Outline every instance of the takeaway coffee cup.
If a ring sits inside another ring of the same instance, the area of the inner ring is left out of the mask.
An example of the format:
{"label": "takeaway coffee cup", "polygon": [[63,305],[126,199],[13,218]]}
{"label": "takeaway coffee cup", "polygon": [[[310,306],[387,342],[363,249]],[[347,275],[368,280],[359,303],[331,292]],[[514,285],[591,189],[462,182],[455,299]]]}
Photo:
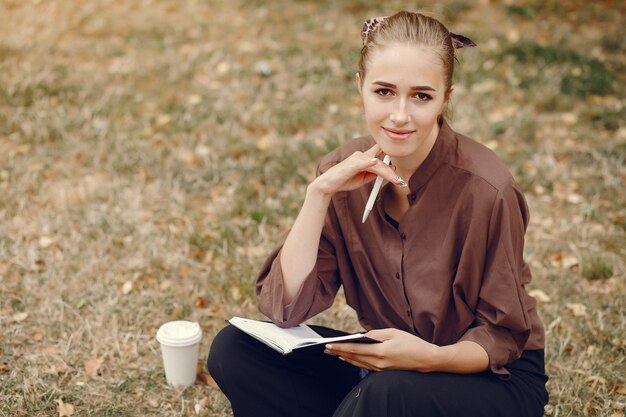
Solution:
{"label": "takeaway coffee cup", "polygon": [[171,385],[185,387],[193,384],[196,378],[196,367],[198,359],[199,347],[202,336],[202,332],[198,323],[186,321],[172,321],[162,325],[158,330],[156,338],[160,343],[167,382]]}

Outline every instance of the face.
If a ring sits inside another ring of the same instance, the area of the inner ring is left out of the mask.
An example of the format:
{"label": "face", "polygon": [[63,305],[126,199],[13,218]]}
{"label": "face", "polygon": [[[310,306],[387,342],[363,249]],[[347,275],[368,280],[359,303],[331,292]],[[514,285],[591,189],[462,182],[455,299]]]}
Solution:
{"label": "face", "polygon": [[437,119],[445,107],[449,93],[445,87],[444,70],[441,59],[432,48],[403,44],[391,44],[371,52],[366,68],[365,78],[361,80],[357,74],[357,81],[363,103],[368,130],[384,153],[392,157],[395,163],[416,161],[417,166],[425,158],[435,141],[439,130]]}

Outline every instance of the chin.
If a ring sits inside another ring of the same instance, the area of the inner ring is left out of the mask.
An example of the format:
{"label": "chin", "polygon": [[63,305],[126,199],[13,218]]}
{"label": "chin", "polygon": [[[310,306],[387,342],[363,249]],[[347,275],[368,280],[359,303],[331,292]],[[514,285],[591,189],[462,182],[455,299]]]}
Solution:
{"label": "chin", "polygon": [[409,156],[415,153],[416,151],[415,147],[411,146],[407,146],[410,144],[404,143],[388,143],[388,140],[387,143],[382,142],[378,142],[379,145],[383,153],[393,158],[401,158]]}

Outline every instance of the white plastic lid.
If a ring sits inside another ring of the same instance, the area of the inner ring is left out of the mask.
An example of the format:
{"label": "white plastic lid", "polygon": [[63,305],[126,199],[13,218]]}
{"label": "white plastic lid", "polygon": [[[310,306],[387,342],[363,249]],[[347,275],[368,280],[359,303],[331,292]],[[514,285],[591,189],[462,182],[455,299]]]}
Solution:
{"label": "white plastic lid", "polygon": [[156,338],[161,343],[168,346],[177,347],[182,347],[192,345],[199,342],[202,337],[202,332],[199,323],[179,320],[180,321],[173,321],[163,324],[158,330]]}

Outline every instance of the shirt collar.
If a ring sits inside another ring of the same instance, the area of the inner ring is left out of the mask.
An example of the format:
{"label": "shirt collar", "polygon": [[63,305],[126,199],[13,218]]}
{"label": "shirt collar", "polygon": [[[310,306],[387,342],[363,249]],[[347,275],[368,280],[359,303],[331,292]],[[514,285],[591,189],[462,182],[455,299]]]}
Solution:
{"label": "shirt collar", "polygon": [[[425,185],[443,162],[456,133],[449,127],[448,123],[444,120],[441,125],[438,135],[432,148],[427,157],[409,179],[409,188],[411,191],[408,197],[411,206],[416,200],[416,193],[418,189]],[[377,197],[376,206],[380,216],[384,216],[383,199]],[[384,192],[389,183],[385,180],[382,186],[379,196],[384,195]]]}
{"label": "shirt collar", "polygon": [[443,160],[452,138],[454,137],[454,131],[449,127],[448,123],[444,120],[440,127],[438,135],[432,148],[427,157],[409,179],[409,187],[412,193],[424,186],[439,167]]}

